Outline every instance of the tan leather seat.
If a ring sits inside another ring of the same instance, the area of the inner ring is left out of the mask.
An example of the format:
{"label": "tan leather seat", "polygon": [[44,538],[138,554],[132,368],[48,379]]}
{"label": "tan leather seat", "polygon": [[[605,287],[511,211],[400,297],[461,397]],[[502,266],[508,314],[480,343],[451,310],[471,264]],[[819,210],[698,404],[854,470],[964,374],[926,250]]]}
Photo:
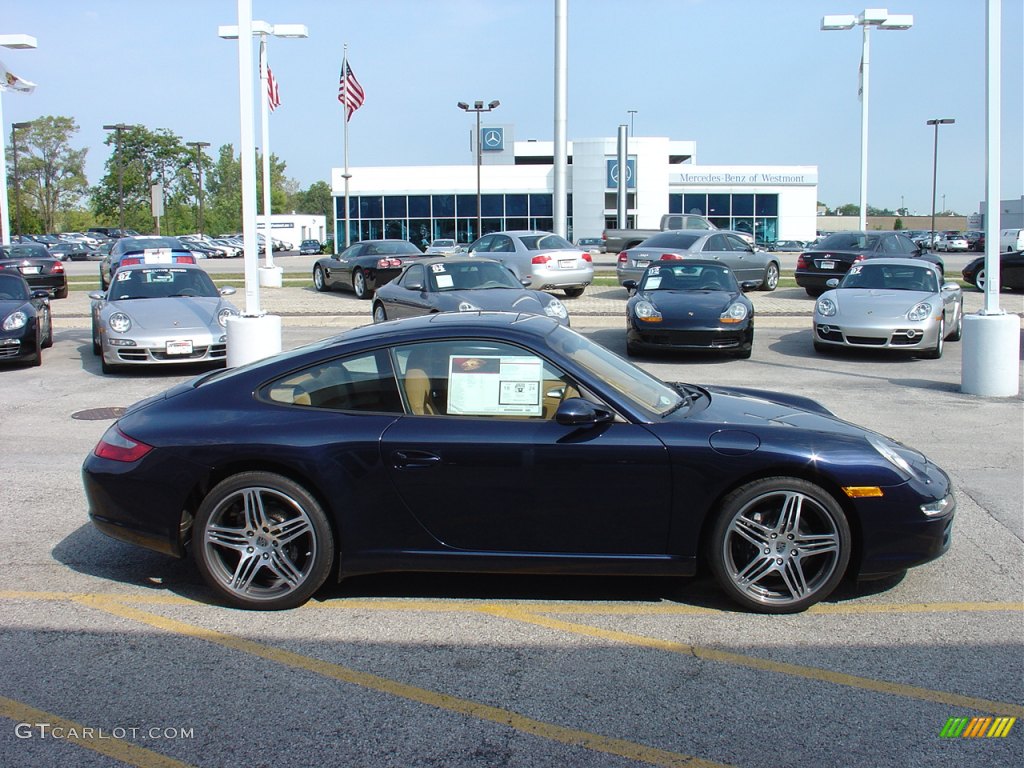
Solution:
{"label": "tan leather seat", "polygon": [[403,382],[409,406],[412,413],[416,415],[433,415],[440,413],[432,397],[432,384],[427,372],[420,368],[407,369]]}

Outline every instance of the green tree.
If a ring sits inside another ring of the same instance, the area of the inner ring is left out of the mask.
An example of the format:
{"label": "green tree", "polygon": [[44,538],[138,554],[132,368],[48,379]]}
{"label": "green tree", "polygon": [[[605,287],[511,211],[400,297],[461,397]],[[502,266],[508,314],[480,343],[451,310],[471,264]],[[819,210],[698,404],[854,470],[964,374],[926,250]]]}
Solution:
{"label": "green tree", "polygon": [[893,227],[895,231],[899,231],[903,229],[903,223],[902,218],[896,218]]}
{"label": "green tree", "polygon": [[859,215],[860,211],[860,206],[857,204],[848,203],[843,205],[836,209],[837,215],[852,216]]}
{"label": "green tree", "polygon": [[292,202],[292,208],[298,213],[317,215],[324,215],[330,222],[333,218],[333,200],[332,191],[328,183],[324,181],[316,181],[308,189],[300,192],[295,195]]}
{"label": "green tree", "polygon": [[219,147],[217,159],[209,169],[205,177],[206,197],[205,220],[205,231],[215,234],[241,231],[242,226],[241,167],[231,144],[226,144]]}
{"label": "green tree", "polygon": [[[87,149],[76,150],[71,147],[70,140],[80,128],[71,117],[44,116],[36,119],[27,127],[14,130],[18,149],[18,180],[22,230],[26,232],[54,232],[66,228],[64,219],[69,212],[77,207],[88,189],[84,168]],[[13,178],[13,153],[8,153],[8,177]]]}

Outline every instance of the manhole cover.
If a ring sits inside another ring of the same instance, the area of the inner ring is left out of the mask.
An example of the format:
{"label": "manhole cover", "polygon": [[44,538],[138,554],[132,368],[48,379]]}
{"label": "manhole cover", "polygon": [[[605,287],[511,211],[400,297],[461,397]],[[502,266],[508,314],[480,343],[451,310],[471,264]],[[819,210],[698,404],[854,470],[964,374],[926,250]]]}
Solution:
{"label": "manhole cover", "polygon": [[109,420],[116,419],[123,415],[126,409],[123,407],[106,407],[104,408],[96,408],[79,411],[72,414],[72,419],[85,420]]}

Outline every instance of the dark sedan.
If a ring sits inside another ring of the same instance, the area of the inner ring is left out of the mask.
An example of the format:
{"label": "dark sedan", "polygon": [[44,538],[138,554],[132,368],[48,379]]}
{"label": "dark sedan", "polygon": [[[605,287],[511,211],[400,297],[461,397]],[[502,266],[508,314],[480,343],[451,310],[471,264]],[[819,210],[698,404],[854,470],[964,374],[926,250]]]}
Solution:
{"label": "dark sedan", "polygon": [[109,252],[100,263],[100,282],[103,290],[108,290],[113,276],[120,267],[143,263],[152,265],[195,264],[196,258],[187,244],[175,237],[149,236],[128,236],[119,238],[112,244]]}
{"label": "dark sedan", "polygon": [[51,255],[62,261],[80,261],[101,260],[104,254],[96,248],[81,242],[62,242],[53,245],[48,248]]}
{"label": "dark sedan", "polygon": [[62,262],[50,254],[44,245],[37,243],[19,243],[8,245],[0,245],[0,274],[6,272],[22,276],[31,288],[45,290],[54,298],[66,298],[68,294],[67,276]]}
{"label": "dark sedan", "polygon": [[706,562],[727,595],[748,609],[779,613],[800,611],[828,596],[846,574],[867,579],[897,573],[940,556],[950,545],[955,504],[948,476],[921,453],[848,422],[806,397],[755,390],[664,383],[551,318],[507,313],[441,313],[382,325],[372,324],[245,366],[199,377],[130,407],[104,434],[82,467],[92,523],[110,536],[177,557],[191,551],[202,576],[221,599],[249,609],[283,609],[301,605],[328,580],[382,571],[692,576]]}
{"label": "dark sedan", "polygon": [[41,364],[42,358],[41,349],[53,346],[52,320],[47,291],[40,289],[32,290],[26,280],[18,275],[0,272],[0,362],[24,361],[37,366]]}
{"label": "dark sedan", "polygon": [[[1024,290],[1024,251],[999,253],[1000,267],[1000,278],[1001,288],[1013,290]],[[987,271],[984,257],[978,257],[967,264],[962,271],[963,280],[972,284],[980,290],[984,291],[987,281]]]}
{"label": "dark sedan", "polygon": [[[628,279],[623,286],[636,293],[627,302],[626,314],[627,334],[627,352],[632,355],[651,349],[720,351],[742,358],[749,358],[752,351],[754,328],[754,308],[752,302],[745,297],[731,270],[716,261],[691,260],[684,262],[660,262],[648,267],[639,283]],[[748,286],[757,287],[758,281],[751,281]]]}
{"label": "dark sedan", "polygon": [[827,283],[830,279],[842,277],[854,262],[872,258],[922,258],[939,266],[940,273],[944,271],[944,263],[936,254],[919,246],[900,232],[874,231],[868,232],[852,231],[834,233],[824,238],[798,257],[794,274],[798,286],[803,287],[810,296],[818,296],[827,289]]}
{"label": "dark sedan", "polygon": [[319,291],[328,291],[340,288],[353,291],[358,299],[370,299],[378,288],[392,280],[397,276],[408,259],[423,257],[423,253],[412,243],[402,240],[366,240],[353,244],[340,253],[320,259],[315,263],[312,275],[314,287]]}
{"label": "dark sedan", "polygon": [[449,256],[428,258],[407,265],[400,276],[377,290],[372,311],[374,323],[441,312],[461,312],[485,310],[540,314],[555,318],[564,325],[569,325],[568,313],[564,304],[557,298],[545,292],[527,289],[519,282],[508,268],[499,262],[482,258]]}

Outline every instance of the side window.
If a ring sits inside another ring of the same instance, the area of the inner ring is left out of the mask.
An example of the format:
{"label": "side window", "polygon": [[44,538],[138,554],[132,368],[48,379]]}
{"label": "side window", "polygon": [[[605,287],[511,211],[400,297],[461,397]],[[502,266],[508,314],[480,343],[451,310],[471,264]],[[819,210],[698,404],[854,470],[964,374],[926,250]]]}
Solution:
{"label": "side window", "polygon": [[265,398],[281,404],[345,411],[403,413],[402,400],[391,365],[390,357],[385,349],[349,357],[332,360],[287,376],[266,386],[261,393]]}
{"label": "side window", "polygon": [[486,235],[478,240],[472,248],[472,252],[486,252],[489,250],[494,237],[493,235]]}
{"label": "side window", "polygon": [[727,243],[724,236],[719,234],[717,234],[708,238],[708,239],[702,249],[703,252],[726,251],[731,250]]}
{"label": "side window", "polygon": [[902,253],[900,245],[896,237],[888,237],[883,239],[882,246],[882,250],[887,253]]}
{"label": "side window", "polygon": [[735,235],[725,235],[726,240],[729,242],[732,251],[748,252],[748,253],[753,251],[752,247],[743,239]]}
{"label": "side window", "polygon": [[395,367],[409,413],[414,415],[525,419],[552,419],[562,399],[580,396],[580,391],[559,369],[526,350],[504,343],[482,340],[430,342],[398,347],[394,350]]}
{"label": "side window", "polygon": [[502,235],[495,235],[489,250],[491,252],[495,252],[506,253],[515,251],[512,241],[509,237]]}
{"label": "side window", "polygon": [[422,288],[425,284],[425,273],[423,265],[417,264],[410,267],[403,276],[399,284],[403,287],[408,288],[414,285],[418,285]]}
{"label": "side window", "polygon": [[907,253],[913,253],[917,251],[915,244],[908,237],[901,235],[896,235],[902,252]]}

